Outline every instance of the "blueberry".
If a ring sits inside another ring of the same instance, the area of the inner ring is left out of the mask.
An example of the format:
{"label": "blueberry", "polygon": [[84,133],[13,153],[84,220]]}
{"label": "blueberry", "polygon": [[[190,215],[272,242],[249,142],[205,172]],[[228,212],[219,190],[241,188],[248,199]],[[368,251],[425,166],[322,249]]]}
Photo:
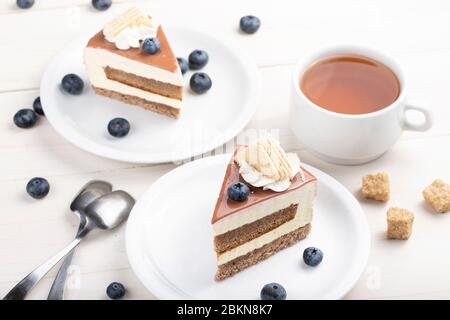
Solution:
{"label": "blueberry", "polygon": [[69,93],[69,94],[78,95],[82,92],[84,86],[84,82],[83,81],[78,75],[74,74],[68,74],[63,77],[62,82],[62,87],[65,91]]}
{"label": "blueberry", "polygon": [[126,136],[129,132],[130,128],[130,124],[129,123],[126,119],[122,118],[114,118],[109,122],[108,127],[108,131],[112,136],[117,137],[122,137]]}
{"label": "blueberry", "polygon": [[313,247],[309,247],[304,250],[303,255],[303,259],[306,264],[310,266],[316,266],[320,264],[323,258],[323,253],[320,249]]}
{"label": "blueberry", "polygon": [[108,9],[112,4],[112,0],[92,0],[92,4],[94,8],[100,11],[103,11]]}
{"label": "blueberry", "polygon": [[148,38],[143,41],[143,51],[149,54],[154,54],[158,52],[160,50],[161,46],[159,39],[155,37],[156,38]]}
{"label": "blueberry", "polygon": [[208,63],[209,59],[209,57],[207,53],[203,50],[197,50],[199,49],[195,50],[190,53],[188,58],[189,62],[189,67],[192,69],[197,70],[202,68]]}
{"label": "blueberry", "polygon": [[116,282],[112,282],[107,288],[106,292],[109,298],[114,299],[119,299],[123,297],[125,295],[126,291],[126,290],[123,284]]}
{"label": "blueberry", "polygon": [[188,71],[189,66],[188,62],[185,58],[177,57],[177,60],[180,67],[181,71],[183,75]]}
{"label": "blueberry", "polygon": [[35,1],[33,0],[17,0],[16,3],[18,7],[22,9],[26,9],[31,8],[34,4]]}
{"label": "blueberry", "polygon": [[205,73],[201,72],[196,72],[198,73],[194,73],[190,79],[190,86],[192,90],[196,93],[200,94],[204,93],[210,89],[212,85],[212,82],[209,76]]}
{"label": "blueberry", "polygon": [[32,197],[36,199],[41,199],[45,197],[49,192],[50,188],[48,181],[46,179],[38,177],[35,177],[30,180],[27,185],[26,188],[27,193]]}
{"label": "blueberry", "polygon": [[36,113],[42,116],[44,116],[45,115],[43,110],[42,108],[41,101],[40,97],[38,97],[34,100],[33,104],[33,108]]}
{"label": "blueberry", "polygon": [[239,201],[241,202],[247,200],[250,193],[250,190],[248,186],[240,182],[239,182],[229,186],[227,192],[229,198],[235,201]]}
{"label": "blueberry", "polygon": [[263,300],[285,300],[287,296],[286,290],[285,290],[283,286],[277,283],[269,283],[271,284],[266,284],[261,291],[260,296],[262,301]]}
{"label": "blueberry", "polygon": [[23,128],[29,128],[35,125],[38,119],[38,117],[36,113],[31,109],[20,109],[14,116],[14,122],[18,127]]}
{"label": "blueberry", "polygon": [[246,15],[248,16],[243,16],[240,20],[240,29],[244,32],[248,34],[252,34],[256,32],[260,27],[261,23],[260,19],[256,17],[251,15]]}

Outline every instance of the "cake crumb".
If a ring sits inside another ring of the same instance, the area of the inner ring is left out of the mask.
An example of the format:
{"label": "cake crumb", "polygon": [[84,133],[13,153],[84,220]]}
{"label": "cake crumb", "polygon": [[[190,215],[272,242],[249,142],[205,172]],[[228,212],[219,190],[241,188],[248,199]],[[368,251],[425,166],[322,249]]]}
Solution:
{"label": "cake crumb", "polygon": [[450,211],[450,185],[439,179],[436,179],[433,183],[423,190],[422,194],[426,202],[430,204],[436,212],[441,213],[446,213]]}
{"label": "cake crumb", "polygon": [[362,178],[362,194],[364,198],[369,199],[386,202],[390,199],[390,191],[389,176],[385,173],[377,173],[375,174],[371,174],[367,175]]}
{"label": "cake crumb", "polygon": [[414,213],[408,210],[400,208],[392,207],[387,210],[387,235],[388,239],[392,239],[407,240],[410,236],[412,232],[412,227],[414,219]]}

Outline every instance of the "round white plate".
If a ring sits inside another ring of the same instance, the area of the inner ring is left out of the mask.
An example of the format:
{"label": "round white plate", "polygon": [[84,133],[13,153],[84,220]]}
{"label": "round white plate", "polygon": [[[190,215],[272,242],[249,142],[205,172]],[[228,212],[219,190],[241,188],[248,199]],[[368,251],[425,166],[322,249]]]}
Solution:
{"label": "round white plate", "polygon": [[[206,93],[200,96],[189,91],[189,81],[192,71],[184,75],[186,85],[181,118],[176,120],[147,111],[142,108],[97,95],[93,91],[83,64],[83,49],[88,39],[83,38],[67,48],[56,57],[48,67],[41,82],[41,98],[46,117],[58,132],[69,141],[80,148],[103,157],[124,161],[140,163],[157,163],[181,160],[207,152],[228,141],[241,131],[256,111],[260,88],[259,77],[255,63],[242,52],[233,49],[218,38],[196,31],[184,28],[173,27],[165,29],[176,55],[186,58],[193,49],[202,49],[208,52],[211,61],[202,70],[210,75],[214,86]],[[66,73],[75,73],[81,76],[86,84],[82,95],[76,96],[67,94],[60,89],[60,81]],[[107,131],[108,122],[115,117],[127,118],[131,124],[130,133],[126,137],[119,139],[110,136]]]}
{"label": "round white plate", "polygon": [[[317,169],[306,166],[318,179],[318,193],[315,203],[311,234],[305,239],[262,262],[220,282],[214,281],[216,266],[212,229],[210,220],[230,155],[222,155],[202,159],[181,166],[166,174],[153,184],[135,205],[128,222],[126,233],[126,246],[130,264],[138,277],[151,293],[161,299],[259,299],[260,290],[266,283],[277,282],[283,285],[287,291],[288,299],[335,299],[343,297],[352,287],[360,276],[367,262],[370,244],[368,225],[360,205],[349,191],[334,179]],[[310,246],[315,246],[323,250],[324,258],[321,264],[314,268],[306,266],[302,260],[303,249]]]}

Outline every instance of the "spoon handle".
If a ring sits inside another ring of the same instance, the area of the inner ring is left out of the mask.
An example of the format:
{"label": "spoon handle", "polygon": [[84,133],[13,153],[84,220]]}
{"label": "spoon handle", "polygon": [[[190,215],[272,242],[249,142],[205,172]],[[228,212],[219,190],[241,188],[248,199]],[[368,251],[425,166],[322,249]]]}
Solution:
{"label": "spoon handle", "polygon": [[47,300],[63,300],[64,296],[65,285],[67,278],[69,269],[71,265],[72,261],[76,248],[73,248],[68,254],[65,258],[59,270],[50,290],[48,295]]}
{"label": "spoon handle", "polygon": [[2,299],[4,300],[24,300],[29,291],[56,265],[59,261],[80,243],[81,238],[77,238],[68,245],[58,253],[40,266],[23,279]]}
{"label": "spoon handle", "polygon": [[[48,295],[47,300],[64,300],[65,283],[68,276],[68,272],[72,262],[76,249],[76,247],[70,251],[65,258],[58,271]],[[87,223],[87,218],[82,214],[80,214],[80,222],[79,227],[77,232],[77,236],[85,227]]]}

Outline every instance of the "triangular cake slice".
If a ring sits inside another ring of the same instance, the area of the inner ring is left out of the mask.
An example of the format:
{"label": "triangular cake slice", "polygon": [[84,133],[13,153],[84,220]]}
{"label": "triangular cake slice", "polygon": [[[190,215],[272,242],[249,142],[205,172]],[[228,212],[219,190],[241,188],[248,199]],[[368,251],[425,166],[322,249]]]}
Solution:
{"label": "triangular cake slice", "polygon": [[[176,57],[162,28],[155,20],[144,13],[138,7],[133,7],[109,23],[99,32],[90,39],[84,51],[84,61],[92,86],[96,93],[131,104],[137,105],[149,110],[174,118],[179,118],[183,92],[184,81]],[[143,39],[157,37],[161,45],[160,50],[154,54],[148,54],[141,48]]]}
{"label": "triangular cake slice", "polygon": [[[217,257],[217,265],[216,280],[222,280],[273,255],[277,252],[303,239],[309,234],[311,227],[313,204],[316,192],[316,178],[309,172],[301,166],[296,154],[286,154],[278,145],[274,148],[269,147],[267,152],[263,150],[265,156],[269,155],[269,161],[264,161],[258,152],[256,162],[266,164],[264,171],[251,161],[242,160],[246,153],[250,153],[251,146],[238,146],[227,167],[211,221],[214,234],[214,246]],[[239,182],[249,186],[250,192],[247,199],[243,201],[235,201],[228,196],[228,187]],[[278,181],[273,179],[269,173],[282,172],[283,161],[290,163],[284,167],[291,170],[289,177],[282,177]],[[280,152],[281,157],[277,158],[275,150]],[[247,181],[251,181],[256,187],[252,185]],[[274,139],[268,138],[273,143]],[[256,141],[253,146],[257,145]]]}

